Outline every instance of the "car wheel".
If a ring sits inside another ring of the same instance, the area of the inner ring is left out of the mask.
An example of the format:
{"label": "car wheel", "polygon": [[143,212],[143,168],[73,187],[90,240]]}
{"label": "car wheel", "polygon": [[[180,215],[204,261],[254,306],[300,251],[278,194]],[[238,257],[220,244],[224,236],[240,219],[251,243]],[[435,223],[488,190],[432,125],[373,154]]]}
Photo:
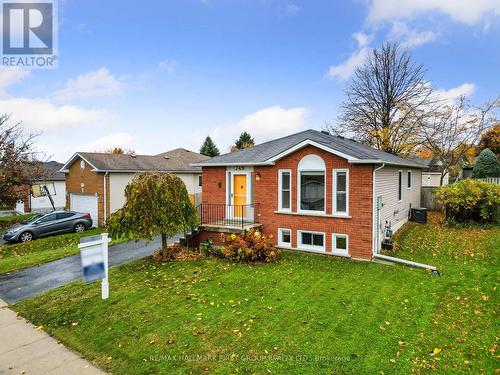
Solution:
{"label": "car wheel", "polygon": [[20,234],[19,239],[22,242],[29,242],[33,240],[33,234],[30,232],[24,232]]}
{"label": "car wheel", "polygon": [[74,230],[77,234],[78,233],[84,232],[86,228],[85,225],[80,223],[81,224],[77,224],[74,226]]}

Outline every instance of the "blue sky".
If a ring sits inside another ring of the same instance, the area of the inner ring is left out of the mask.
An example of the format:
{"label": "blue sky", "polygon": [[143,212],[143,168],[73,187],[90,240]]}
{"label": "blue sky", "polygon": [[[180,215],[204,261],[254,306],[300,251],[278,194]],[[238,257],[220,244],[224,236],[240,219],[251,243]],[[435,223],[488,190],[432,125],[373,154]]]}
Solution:
{"label": "blue sky", "polygon": [[271,0],[239,1],[199,0],[134,2],[84,0],[59,0],[59,68],[54,70],[0,70],[0,107],[3,112],[12,112],[12,120],[22,120],[27,131],[42,132],[37,141],[38,147],[54,159],[65,162],[75,151],[97,151],[116,146],[134,149],[139,153],[152,154],[179,147],[197,150],[206,135],[211,135],[224,153],[242,130],[248,130],[260,142],[307,128],[321,129],[325,122],[334,123],[345,85],[353,70],[371,50],[388,40],[396,40],[411,50],[415,62],[424,64],[428,71],[426,77],[442,96],[452,101],[463,93],[479,104],[500,94],[500,0],[457,1],[423,0],[293,1]]}

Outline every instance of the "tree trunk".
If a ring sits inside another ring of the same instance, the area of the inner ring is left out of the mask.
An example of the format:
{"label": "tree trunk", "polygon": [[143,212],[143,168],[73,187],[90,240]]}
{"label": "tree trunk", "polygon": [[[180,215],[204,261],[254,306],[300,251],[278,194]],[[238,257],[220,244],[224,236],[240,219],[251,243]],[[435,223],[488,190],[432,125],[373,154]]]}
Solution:
{"label": "tree trunk", "polygon": [[167,247],[168,241],[166,234],[163,233],[161,234],[162,248],[166,248]]}

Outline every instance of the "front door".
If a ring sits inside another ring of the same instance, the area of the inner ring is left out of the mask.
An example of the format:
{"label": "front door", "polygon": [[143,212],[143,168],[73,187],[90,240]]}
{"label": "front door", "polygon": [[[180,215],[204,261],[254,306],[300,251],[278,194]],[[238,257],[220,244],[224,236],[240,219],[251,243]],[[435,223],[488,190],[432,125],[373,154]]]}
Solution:
{"label": "front door", "polygon": [[234,190],[233,195],[233,206],[234,204],[233,212],[234,217],[246,217],[246,207],[244,207],[247,203],[247,174],[239,175],[241,174],[235,174],[233,178],[233,186]]}

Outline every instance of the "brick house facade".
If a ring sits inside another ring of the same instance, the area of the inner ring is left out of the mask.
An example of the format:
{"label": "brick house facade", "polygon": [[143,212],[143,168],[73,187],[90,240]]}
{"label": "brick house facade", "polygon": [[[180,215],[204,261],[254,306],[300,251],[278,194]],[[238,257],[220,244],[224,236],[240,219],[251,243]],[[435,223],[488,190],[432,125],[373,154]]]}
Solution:
{"label": "brick house facade", "polygon": [[[397,229],[406,221],[410,207],[419,206],[420,184],[420,168],[411,162],[376,150],[372,155],[387,158],[381,160],[373,158],[366,146],[342,139],[336,144],[337,138],[314,131],[309,131],[256,146],[252,151],[245,150],[211,159],[201,163],[204,183],[202,206],[227,206],[226,212],[219,210],[217,218],[208,215],[206,207],[201,207],[201,229],[190,245],[195,245],[208,238],[218,241],[220,232],[237,231],[233,224],[229,225],[220,217],[235,209],[231,186],[235,174],[245,174],[252,181],[248,184],[250,191],[246,203],[254,206],[254,222],[260,224],[263,233],[274,237],[275,244],[280,247],[369,260],[377,250],[383,235],[383,228],[388,224]],[[302,210],[304,197],[300,192],[307,184],[303,178],[309,173],[300,164],[312,161],[318,162],[323,173],[319,173],[322,185],[319,191],[324,194],[324,204],[321,198],[321,211]],[[286,210],[280,209],[280,195],[283,191],[280,181],[283,172],[287,174],[286,198],[289,205]],[[339,193],[344,194],[341,200],[347,200],[347,210],[335,210]],[[352,147],[355,158],[347,154],[345,145]],[[339,171],[345,179],[341,184],[336,184]],[[311,235],[318,235],[317,244],[311,245]],[[377,206],[376,194],[386,205]],[[284,230],[287,234],[285,245],[281,240]],[[367,162],[359,160],[364,151]],[[223,225],[211,225],[209,221],[223,223]],[[403,179],[408,170],[409,183]],[[268,152],[271,156],[259,156]],[[398,169],[404,167],[405,173]],[[340,252],[338,244],[342,247]]]}

